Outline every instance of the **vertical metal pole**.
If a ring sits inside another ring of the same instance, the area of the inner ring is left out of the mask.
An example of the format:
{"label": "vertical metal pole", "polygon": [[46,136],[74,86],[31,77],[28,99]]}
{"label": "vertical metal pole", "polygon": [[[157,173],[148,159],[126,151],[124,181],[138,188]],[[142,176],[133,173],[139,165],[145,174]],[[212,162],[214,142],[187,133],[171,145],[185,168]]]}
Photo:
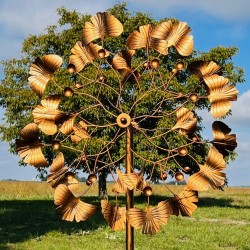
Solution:
{"label": "vertical metal pole", "polygon": [[[133,129],[132,125],[129,125],[126,129],[126,173],[129,174],[131,173],[133,166],[133,153],[131,150],[133,147]],[[127,220],[126,223],[126,250],[134,250],[134,229]],[[134,190],[128,190],[126,194],[126,209],[133,208],[134,204]]]}

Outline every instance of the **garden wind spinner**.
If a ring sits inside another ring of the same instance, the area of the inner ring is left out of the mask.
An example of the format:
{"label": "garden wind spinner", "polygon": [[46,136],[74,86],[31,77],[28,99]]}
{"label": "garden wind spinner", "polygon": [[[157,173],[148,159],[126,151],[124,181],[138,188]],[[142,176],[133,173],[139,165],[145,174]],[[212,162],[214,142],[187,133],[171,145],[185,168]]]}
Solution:
{"label": "garden wind spinner", "polygon": [[[226,184],[226,164],[224,158],[237,147],[236,137],[228,126],[221,121],[214,121],[212,125],[213,139],[203,140],[200,135],[200,126],[195,110],[199,104],[209,106],[213,118],[223,118],[231,108],[231,101],[236,101],[238,90],[223,76],[221,67],[214,62],[194,61],[189,60],[186,66],[182,60],[193,52],[193,38],[190,34],[191,30],[185,22],[165,21],[156,26],[149,24],[141,26],[128,36],[120,51],[114,51],[114,44],[123,32],[123,26],[116,17],[105,12],[96,14],[84,26],[81,40],[73,46],[66,71],[63,59],[57,55],[46,55],[36,59],[30,67],[29,83],[31,88],[42,99],[33,110],[34,121],[23,128],[16,143],[17,152],[23,158],[24,162],[38,168],[51,166],[47,181],[55,190],[55,204],[63,219],[69,221],[84,221],[96,213],[97,207],[84,202],[84,195],[97,181],[99,173],[103,172],[111,174],[114,181],[113,192],[116,197],[116,203],[112,204],[107,200],[101,200],[101,210],[108,225],[114,230],[126,229],[127,235],[126,241],[128,250],[133,248],[133,228],[142,230],[143,234],[156,234],[172,215],[191,216],[197,207],[198,192],[209,188],[220,189]],[[166,186],[166,199],[154,206],[150,205],[150,198],[153,193],[151,183],[158,180]],[[187,184],[179,194],[175,194],[166,182],[168,176],[173,176],[178,181],[183,181],[186,175]],[[78,183],[75,173],[80,170],[89,174],[86,183],[86,190],[80,194],[76,195]],[[145,209],[134,208],[134,191],[144,194],[147,198]],[[45,154],[47,148],[51,148],[55,159],[49,164]],[[126,208],[119,205],[119,195],[126,193]],[[205,161],[201,157],[207,153]],[[173,197],[168,200],[167,193]]]}

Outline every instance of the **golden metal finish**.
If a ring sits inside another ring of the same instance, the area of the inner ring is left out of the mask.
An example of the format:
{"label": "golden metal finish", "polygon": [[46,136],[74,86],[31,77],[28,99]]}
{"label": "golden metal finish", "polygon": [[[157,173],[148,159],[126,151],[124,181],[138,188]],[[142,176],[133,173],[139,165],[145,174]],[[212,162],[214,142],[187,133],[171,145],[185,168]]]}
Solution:
{"label": "golden metal finish", "polygon": [[231,105],[230,101],[234,101],[237,99],[238,91],[234,86],[232,83],[232,85],[228,85],[229,80],[228,79],[221,76],[215,75],[211,75],[213,76],[204,77],[204,80],[209,90],[208,91],[209,93],[208,98],[211,104],[211,112],[213,117],[215,118],[219,118],[227,114],[227,112],[231,109]]}
{"label": "golden metal finish", "polygon": [[214,145],[214,146],[223,156],[227,156],[229,154],[228,151],[232,151],[237,147],[236,136],[235,134],[229,134],[231,131],[231,129],[224,123],[220,121],[215,121],[212,125],[212,130],[214,138],[214,140],[210,142]]}
{"label": "golden metal finish", "polygon": [[70,57],[69,63],[74,65],[75,67],[76,72],[80,72],[88,63],[92,63],[96,58],[102,58],[107,57],[111,54],[106,50],[104,50],[104,56],[100,56],[100,52],[103,48],[100,46],[96,44],[91,43],[84,46],[82,44],[79,40],[71,50],[72,54]]}
{"label": "golden metal finish", "polygon": [[[211,105],[212,116],[221,118],[227,114],[231,107],[231,102],[237,99],[238,92],[234,85],[229,83],[228,79],[223,77],[221,67],[214,62],[195,61],[186,66],[181,60],[173,66],[165,59],[171,58],[174,47],[174,57],[182,58],[191,54],[193,50],[193,38],[190,27],[184,22],[165,21],[155,27],[151,24],[140,26],[138,31],[133,31],[127,38],[126,44],[128,49],[117,52],[105,47],[108,43],[105,38],[120,36],[124,27],[116,17],[106,12],[96,14],[83,26],[82,41],[77,41],[72,49],[67,68],[63,64],[62,57],[55,55],[46,55],[37,59],[31,64],[29,81],[31,89],[42,99],[41,104],[37,105],[32,112],[34,121],[23,128],[20,133],[21,138],[16,140],[16,150],[25,163],[38,167],[47,167],[48,163],[40,148],[47,146],[58,153],[51,165],[47,181],[55,190],[55,205],[63,220],[79,222],[88,219],[96,212],[97,208],[80,200],[90,188],[97,183],[99,174],[102,170],[111,173],[115,183],[112,190],[116,195],[116,204],[113,205],[106,200],[101,201],[102,213],[109,226],[114,230],[122,230],[126,226],[126,250],[134,250],[134,229],[142,229],[142,233],[151,235],[157,233],[168,220],[171,215],[191,216],[197,207],[198,191],[207,190],[209,186],[214,189],[224,187],[226,175],[222,171],[227,167],[223,158],[237,147],[236,137],[228,126],[220,121],[215,121],[212,126],[214,140],[203,140],[195,130],[201,126],[194,110],[201,100]],[[150,185],[155,178],[159,178],[173,196],[171,200],[159,202],[155,207],[150,207],[150,198],[154,191]],[[165,182],[169,174],[179,182],[187,178],[187,187],[178,195],[173,193]],[[76,192],[78,185],[76,174],[81,168],[89,174],[83,194],[77,197],[71,192]],[[190,88],[188,93],[181,93],[182,85],[189,83],[177,82],[182,74],[188,76],[195,75],[196,87]],[[144,212],[134,207],[134,190],[146,195],[147,205]],[[208,143],[210,146],[205,163],[199,161],[192,155],[197,146],[205,148]],[[64,70],[73,82],[72,86],[65,86],[57,80],[55,72],[63,65],[60,73]],[[62,151],[71,150],[75,157],[66,167]],[[119,193],[126,193],[126,208],[118,206],[118,197]],[[51,91],[48,96],[43,97],[48,81],[61,95],[54,93],[48,88],[45,93]],[[46,139],[44,144],[39,141],[40,131],[51,139],[51,143]],[[77,99],[79,107],[75,108],[75,103],[69,104]],[[113,153],[119,145],[119,156]],[[58,110],[61,102],[62,106],[64,111]],[[140,173],[136,172],[136,167],[140,168]],[[141,145],[134,144],[134,139]],[[144,173],[148,175],[145,182]],[[115,170],[117,178],[112,174]],[[170,53],[169,58],[165,57]]]}
{"label": "golden metal finish", "polygon": [[54,196],[55,202],[54,200],[55,205],[58,205],[57,210],[61,215],[63,220],[69,221],[73,221],[75,220],[77,222],[86,220],[92,216],[96,211],[97,207],[93,205],[85,203],[79,199],[81,198],[79,197],[75,197],[66,185],[60,184],[55,190]]}
{"label": "golden metal finish", "polygon": [[197,118],[195,116],[193,112],[186,108],[182,107],[176,111],[177,120],[176,124],[172,127],[172,130],[177,129],[179,129],[179,132],[182,134],[186,134],[195,130],[197,122]]}
{"label": "golden metal finish", "polygon": [[[140,26],[139,29],[139,33],[138,31],[134,31],[127,39],[127,45],[129,49],[135,49],[146,48],[147,51],[150,47],[161,54],[166,55],[168,54],[168,45],[167,41],[153,37],[152,38],[152,34],[153,28],[151,24],[146,24],[148,25]],[[158,32],[153,32],[156,33]]]}
{"label": "golden metal finish", "polygon": [[117,203],[115,206],[114,206],[110,204],[107,200],[101,200],[101,204],[102,212],[106,221],[111,228],[115,231],[124,229],[126,224],[126,208],[124,207],[119,207]]}
{"label": "golden metal finish", "polygon": [[21,158],[24,158],[23,161],[28,164],[32,165],[36,167],[47,167],[48,163],[43,154],[41,149],[43,145],[38,141],[39,131],[37,125],[34,123],[30,123],[23,128],[20,133],[21,139],[17,139],[16,142],[16,149],[18,153]]}
{"label": "golden metal finish", "polygon": [[62,58],[57,55],[46,55],[44,56],[36,59],[34,63],[32,64],[31,65],[29,73],[31,75],[28,79],[30,84],[31,89],[40,97],[42,96],[45,90],[46,86],[48,82],[52,77],[53,73],[59,69],[63,63]]}
{"label": "golden metal finish", "polygon": [[38,128],[43,132],[48,135],[54,135],[57,131],[57,123],[59,123],[65,116],[65,114],[57,109],[61,100],[61,96],[59,95],[52,95],[41,101],[42,105],[38,105],[32,112],[34,120],[35,123],[39,123]]}
{"label": "golden metal finish", "polygon": [[82,39],[83,45],[86,45],[95,40],[99,38],[103,40],[106,36],[110,36],[114,37],[115,36],[119,36],[123,31],[123,26],[117,18],[107,12],[98,12],[95,16],[91,17],[91,22],[86,22],[84,27],[83,30]]}
{"label": "golden metal finish", "polygon": [[202,79],[202,78],[216,74],[221,75],[222,71],[221,72],[221,67],[214,62],[212,61],[208,63],[204,61],[196,61],[189,64],[188,69],[195,75]]}
{"label": "golden metal finish", "polygon": [[127,114],[123,113],[119,115],[118,114],[117,120],[116,118],[118,126],[122,128],[128,128],[126,127],[130,126],[131,122],[131,119],[129,115]]}
{"label": "golden metal finish", "polygon": [[187,23],[183,22],[178,22],[180,23],[173,24],[171,20],[162,23],[157,26],[152,33],[152,37],[167,41],[166,42],[168,47],[174,46],[180,55],[185,56],[187,56],[191,54],[193,50],[193,36],[189,35],[188,35],[191,31],[190,27],[188,27]]}
{"label": "golden metal finish", "polygon": [[149,234],[151,235],[156,233],[160,230],[161,226],[167,223],[170,216],[171,210],[170,206],[169,205],[166,201],[160,201],[156,207],[147,206],[145,212],[137,208],[132,208],[128,209],[127,214],[127,218],[128,220],[135,229],[142,229],[142,233],[145,234]]}
{"label": "golden metal finish", "polygon": [[226,174],[220,171],[226,168],[225,160],[223,159],[223,155],[217,151],[214,147],[211,147],[208,154],[207,159],[204,165],[199,165],[200,169],[200,171],[196,173],[189,177],[187,184],[188,188],[192,190],[200,191],[204,191],[207,190],[210,185],[213,189],[214,189],[222,187],[225,183],[225,180]]}
{"label": "golden metal finish", "polygon": [[182,216],[186,216],[191,217],[193,212],[197,209],[197,206],[193,203],[197,203],[198,201],[197,192],[192,190],[186,189],[184,188],[178,195],[174,194],[174,198],[172,198],[169,202],[172,212],[173,215],[179,216],[180,213]]}

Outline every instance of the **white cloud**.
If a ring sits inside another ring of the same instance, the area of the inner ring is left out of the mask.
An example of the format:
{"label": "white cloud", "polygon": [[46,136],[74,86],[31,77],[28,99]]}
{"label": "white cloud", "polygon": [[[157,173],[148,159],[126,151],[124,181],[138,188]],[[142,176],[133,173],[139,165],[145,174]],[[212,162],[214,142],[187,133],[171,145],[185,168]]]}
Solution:
{"label": "white cloud", "polygon": [[248,133],[249,132],[250,134],[250,90],[249,90],[245,92],[240,96],[239,96],[237,101],[236,102],[232,102],[232,116],[229,117],[224,120],[229,122],[240,127],[248,127],[249,129]]}

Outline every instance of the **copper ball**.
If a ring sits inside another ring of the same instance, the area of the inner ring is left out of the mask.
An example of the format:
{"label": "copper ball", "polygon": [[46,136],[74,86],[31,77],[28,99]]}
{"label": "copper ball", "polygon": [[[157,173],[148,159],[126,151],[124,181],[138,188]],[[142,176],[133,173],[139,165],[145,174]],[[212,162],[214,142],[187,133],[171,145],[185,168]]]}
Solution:
{"label": "copper ball", "polygon": [[143,194],[147,196],[151,196],[153,192],[151,187],[149,186],[147,186],[143,188]]}
{"label": "copper ball", "polygon": [[68,64],[67,68],[69,73],[71,74],[75,73],[76,69],[74,65],[72,64]]}
{"label": "copper ball", "polygon": [[93,183],[97,181],[97,177],[96,174],[91,174],[89,175],[87,180],[91,183]]}
{"label": "copper ball", "polygon": [[86,180],[86,185],[89,186],[92,184],[89,180]]}
{"label": "copper ball", "polygon": [[100,49],[98,52],[99,59],[100,58],[105,58],[106,53],[105,49]]}
{"label": "copper ball", "polygon": [[175,175],[175,179],[178,181],[183,181],[184,179],[184,174],[180,172],[177,172]]}
{"label": "copper ball", "polygon": [[184,63],[182,62],[178,62],[176,65],[177,72],[178,71],[183,70],[184,67]]}
{"label": "copper ball", "polygon": [[166,172],[164,172],[160,174],[160,179],[164,181],[165,180],[166,180],[168,176]]}
{"label": "copper ball", "polygon": [[188,154],[188,151],[186,147],[182,147],[178,148],[178,153],[180,156],[184,156]]}
{"label": "copper ball", "polygon": [[172,68],[172,74],[176,74],[177,70],[175,67],[173,70]]}
{"label": "copper ball", "polygon": [[67,97],[69,97],[73,95],[74,93],[74,92],[70,87],[66,87],[64,90],[64,95]]}
{"label": "copper ball", "polygon": [[100,76],[99,79],[100,82],[104,82],[105,81],[105,77],[104,76]]}
{"label": "copper ball", "polygon": [[159,60],[157,59],[153,59],[151,62],[151,67],[154,68],[158,68],[159,66]]}
{"label": "copper ball", "polygon": [[61,144],[59,141],[55,140],[53,141],[52,142],[52,147],[54,150],[58,150],[60,148]]}
{"label": "copper ball", "polygon": [[83,88],[83,84],[82,84],[79,82],[78,81],[75,85],[75,88],[79,89]]}
{"label": "copper ball", "polygon": [[151,65],[150,66],[150,62],[146,62],[142,65],[147,69],[149,69]]}
{"label": "copper ball", "polygon": [[199,137],[198,136],[194,136],[190,139],[194,142],[198,142],[199,141]]}
{"label": "copper ball", "polygon": [[66,179],[69,181],[75,178],[75,174],[71,172],[69,172],[65,174]]}
{"label": "copper ball", "polygon": [[191,173],[192,171],[192,169],[188,166],[184,166],[183,169],[186,173]]}
{"label": "copper ball", "polygon": [[197,94],[193,93],[189,95],[189,100],[192,102],[196,102],[199,98]]}

